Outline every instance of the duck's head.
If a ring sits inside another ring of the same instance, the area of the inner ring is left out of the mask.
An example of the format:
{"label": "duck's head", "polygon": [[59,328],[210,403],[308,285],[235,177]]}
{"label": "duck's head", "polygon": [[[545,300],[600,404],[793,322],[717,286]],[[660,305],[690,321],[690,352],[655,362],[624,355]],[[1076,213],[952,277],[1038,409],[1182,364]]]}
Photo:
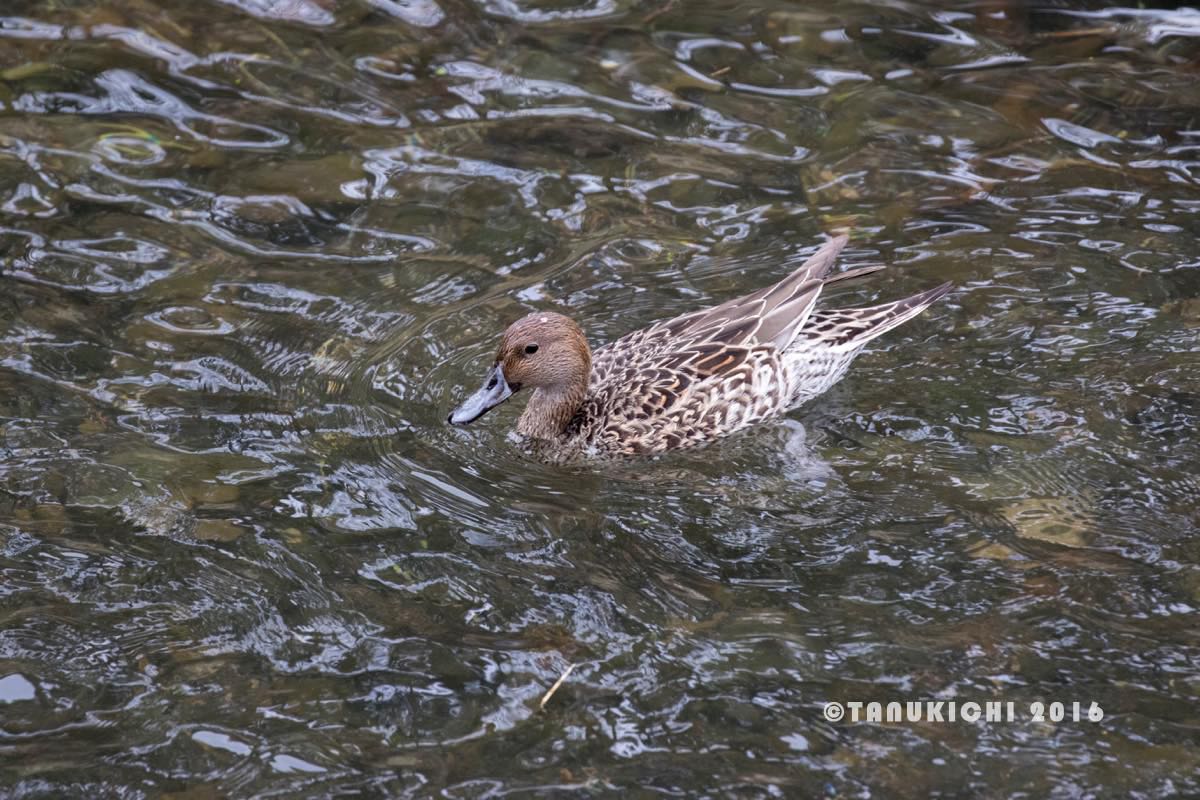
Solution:
{"label": "duck's head", "polygon": [[448,422],[457,425],[469,424],[522,389],[539,389],[552,396],[575,397],[576,405],[586,391],[591,365],[590,349],[581,328],[568,317],[552,312],[534,312],[512,323],[503,334],[494,363],[485,376],[482,386],[449,414]]}

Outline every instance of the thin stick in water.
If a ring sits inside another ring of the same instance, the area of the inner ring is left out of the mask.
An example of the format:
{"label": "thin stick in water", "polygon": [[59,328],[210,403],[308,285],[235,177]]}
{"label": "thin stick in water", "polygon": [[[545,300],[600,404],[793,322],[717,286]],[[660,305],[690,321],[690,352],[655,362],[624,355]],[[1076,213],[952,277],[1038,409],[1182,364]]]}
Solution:
{"label": "thin stick in water", "polygon": [[539,704],[539,710],[543,710],[548,702],[558,690],[575,668],[577,664],[571,663],[557,680],[542,697]]}

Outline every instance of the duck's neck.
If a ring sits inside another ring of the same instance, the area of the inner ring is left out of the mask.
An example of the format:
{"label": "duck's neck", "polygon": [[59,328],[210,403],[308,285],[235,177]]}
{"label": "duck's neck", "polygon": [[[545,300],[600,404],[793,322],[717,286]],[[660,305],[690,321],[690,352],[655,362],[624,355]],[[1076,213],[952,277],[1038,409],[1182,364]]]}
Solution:
{"label": "duck's neck", "polygon": [[561,437],[566,431],[568,425],[579,409],[586,395],[586,382],[581,381],[567,386],[548,388],[539,388],[534,391],[517,424],[517,433],[534,438],[552,440]]}

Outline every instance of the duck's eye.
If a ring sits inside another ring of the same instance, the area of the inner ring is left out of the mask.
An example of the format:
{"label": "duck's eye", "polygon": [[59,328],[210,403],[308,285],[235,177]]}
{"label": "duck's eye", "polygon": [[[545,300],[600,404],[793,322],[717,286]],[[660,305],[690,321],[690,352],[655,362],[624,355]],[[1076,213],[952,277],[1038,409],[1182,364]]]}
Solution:
{"label": "duck's eye", "polygon": [[531,355],[537,352],[540,347],[536,344],[528,344],[524,349],[524,353]]}

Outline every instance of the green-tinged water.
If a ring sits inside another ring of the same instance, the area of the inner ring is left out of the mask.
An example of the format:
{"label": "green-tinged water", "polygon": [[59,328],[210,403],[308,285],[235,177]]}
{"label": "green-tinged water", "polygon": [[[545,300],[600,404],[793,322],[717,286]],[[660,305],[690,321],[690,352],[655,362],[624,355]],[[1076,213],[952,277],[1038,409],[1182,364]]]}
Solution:
{"label": "green-tinged water", "polygon": [[[1200,442],[1200,12],[1011,3],[841,3],[584,0],[7,0],[0,9],[0,796],[22,798],[657,796],[1160,798],[1200,795]],[[513,403],[463,431],[445,426],[446,411],[480,380],[504,325],[535,307],[572,314],[597,345],[653,320],[730,298],[782,276],[830,232],[852,229],[845,267],[887,263],[887,271],[823,297],[831,305],[871,304],[953,281],[959,288],[920,318],[873,343],[831,393],[782,420],[701,450],[595,468],[558,468],[529,459],[506,435],[519,409]],[[825,702],[1013,701],[1013,722],[828,722]],[[1030,703],[1067,703],[1067,720],[1030,720]],[[1103,709],[1100,722],[1069,719],[1073,702]],[[571,664],[575,669],[542,708],[540,699]]]}

